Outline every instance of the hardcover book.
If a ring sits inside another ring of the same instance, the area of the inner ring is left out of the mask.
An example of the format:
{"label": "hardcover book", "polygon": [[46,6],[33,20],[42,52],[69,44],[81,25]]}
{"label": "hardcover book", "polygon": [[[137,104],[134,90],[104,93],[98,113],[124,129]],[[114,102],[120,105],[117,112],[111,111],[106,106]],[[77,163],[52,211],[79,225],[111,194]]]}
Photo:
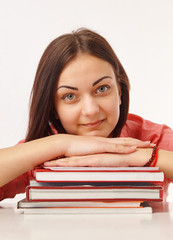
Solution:
{"label": "hardcover book", "polygon": [[114,202],[105,203],[103,202],[55,202],[54,206],[48,207],[50,203],[51,202],[44,203],[46,202],[40,202],[39,206],[34,204],[38,203],[36,202],[29,202],[28,203],[26,199],[21,201],[18,204],[18,209],[22,209],[25,215],[26,214],[118,214],[122,213],[125,214],[129,213],[132,214],[146,213],[144,214],[152,213],[152,209],[148,203],[146,202]]}
{"label": "hardcover book", "polygon": [[130,182],[163,182],[164,180],[164,174],[163,172],[158,170],[158,168],[152,167],[124,167],[126,168],[113,167],[107,168],[109,167],[97,167],[99,168],[91,167],[54,167],[50,168],[36,168],[34,171],[35,180],[39,182],[95,182]]}
{"label": "hardcover book", "polygon": [[90,200],[122,200],[126,199],[131,200],[140,200],[161,201],[163,196],[163,191],[162,187],[151,183],[145,184],[140,184],[135,185],[135,183],[121,184],[116,183],[115,185],[111,186],[107,185],[103,186],[82,185],[76,186],[57,186],[59,187],[53,186],[28,186],[26,193],[27,200],[38,201],[40,200],[45,201],[60,201],[73,200],[77,201],[81,200],[85,201]]}

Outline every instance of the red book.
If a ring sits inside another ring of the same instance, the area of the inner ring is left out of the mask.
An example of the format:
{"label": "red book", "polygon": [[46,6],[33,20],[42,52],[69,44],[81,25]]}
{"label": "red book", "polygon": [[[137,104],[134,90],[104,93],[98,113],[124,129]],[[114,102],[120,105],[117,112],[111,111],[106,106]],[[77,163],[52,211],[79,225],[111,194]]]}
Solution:
{"label": "red book", "polygon": [[35,180],[39,182],[163,182],[164,180],[164,172],[160,171],[157,167],[127,167],[123,168],[119,167],[96,167],[98,168],[92,167],[55,167],[51,168],[36,168],[34,171]]}

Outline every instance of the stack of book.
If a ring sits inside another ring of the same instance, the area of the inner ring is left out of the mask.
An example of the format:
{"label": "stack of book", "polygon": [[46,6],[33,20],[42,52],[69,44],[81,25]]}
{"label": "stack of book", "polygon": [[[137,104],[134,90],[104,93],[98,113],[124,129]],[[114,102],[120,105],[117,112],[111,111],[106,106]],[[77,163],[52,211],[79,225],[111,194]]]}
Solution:
{"label": "stack of book", "polygon": [[164,173],[156,167],[131,167],[121,168],[117,167],[115,168],[101,167],[97,168],[91,167],[54,167],[52,168],[36,168],[34,171],[35,178],[30,180],[30,183],[26,190],[26,198],[18,202],[18,208],[23,209],[25,214],[40,214],[44,213],[48,214],[63,213],[139,213],[152,213],[152,209],[148,202],[163,201],[163,189],[162,184],[164,180]]}

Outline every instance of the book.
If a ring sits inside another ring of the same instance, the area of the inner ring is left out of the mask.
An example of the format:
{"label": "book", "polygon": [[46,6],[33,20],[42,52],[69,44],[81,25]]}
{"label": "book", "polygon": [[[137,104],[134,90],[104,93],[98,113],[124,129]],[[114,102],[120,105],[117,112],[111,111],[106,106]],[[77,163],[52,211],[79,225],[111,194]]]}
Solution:
{"label": "book", "polygon": [[92,214],[133,213],[152,213],[152,208],[147,202],[157,202],[163,200],[163,189],[162,184],[164,180],[164,173],[156,167],[111,167],[56,167],[50,168],[48,167],[44,168],[38,167],[34,169],[34,179],[30,179],[30,184],[26,190],[26,199],[18,202],[18,209],[23,210],[25,214]]}
{"label": "book", "polygon": [[98,186],[103,187],[112,186],[116,187],[117,186],[125,186],[142,187],[140,186],[148,187],[161,186],[163,185],[162,182],[155,183],[155,182],[119,182],[99,182],[79,182],[81,181],[75,182],[43,182],[37,181],[33,178],[32,177],[29,181],[29,186],[34,187],[69,187],[69,186],[73,187],[78,186],[93,186],[97,187]]}
{"label": "book", "polygon": [[28,201],[32,200],[33,201],[60,201],[65,200],[63,201],[72,200],[77,201],[81,200],[85,201],[90,200],[122,200],[126,199],[131,200],[139,200],[162,201],[163,191],[162,187],[151,183],[145,184],[140,184],[135,185],[134,183],[120,184],[117,183],[112,186],[107,185],[103,186],[82,185],[76,186],[57,186],[59,187],[53,186],[27,186],[26,196]]}
{"label": "book", "polygon": [[34,172],[35,180],[38,182],[94,182],[129,182],[127,181],[135,182],[163,182],[164,180],[164,172],[160,171],[157,167],[127,167],[123,168],[119,167],[96,167],[98,168],[92,167],[54,167],[50,168],[46,167],[48,168],[35,168]]}
{"label": "book", "polygon": [[79,207],[75,206],[75,207],[72,205],[56,207],[38,207],[24,208],[22,209],[25,215],[30,214],[121,214],[142,214],[140,213],[147,214],[152,213],[152,209],[148,203],[147,202],[143,202],[139,205],[141,206],[133,207],[127,207],[129,206],[123,207],[117,207],[111,206],[99,207],[93,206],[95,207],[89,206],[77,206]]}
{"label": "book", "polygon": [[17,207],[18,209],[27,208],[34,208],[59,207],[140,207],[142,203],[142,201],[29,201],[25,198],[19,201],[18,200]]}

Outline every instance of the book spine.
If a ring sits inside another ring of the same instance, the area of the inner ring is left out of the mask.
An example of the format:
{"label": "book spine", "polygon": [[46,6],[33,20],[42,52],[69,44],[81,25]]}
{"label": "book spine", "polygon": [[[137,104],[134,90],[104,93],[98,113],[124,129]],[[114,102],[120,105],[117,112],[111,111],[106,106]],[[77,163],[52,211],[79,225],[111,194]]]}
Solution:
{"label": "book spine", "polygon": [[29,196],[29,192],[30,186],[27,186],[26,189],[26,198],[29,202],[30,201]]}

